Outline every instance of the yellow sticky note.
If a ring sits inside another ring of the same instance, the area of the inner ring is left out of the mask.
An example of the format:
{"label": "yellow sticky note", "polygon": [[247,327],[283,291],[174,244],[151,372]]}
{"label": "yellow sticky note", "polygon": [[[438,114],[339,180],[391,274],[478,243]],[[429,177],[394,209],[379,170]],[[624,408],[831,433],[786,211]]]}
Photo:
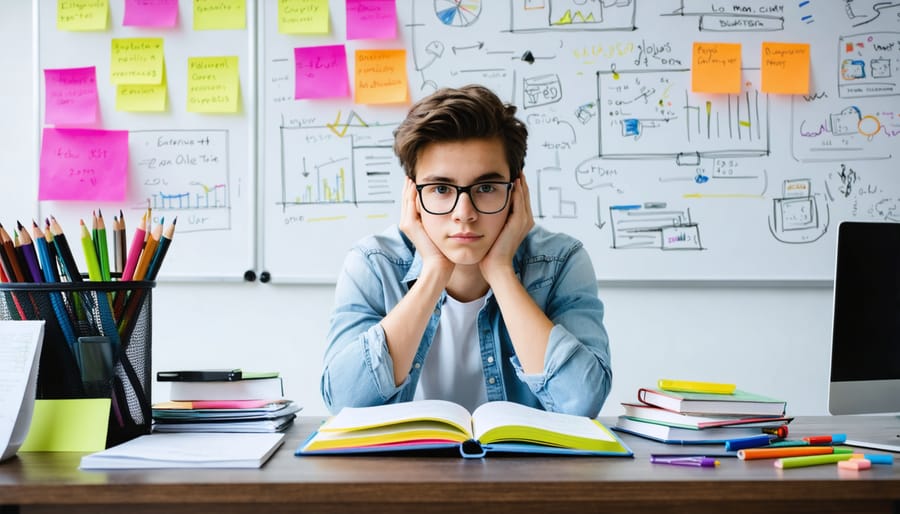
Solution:
{"label": "yellow sticky note", "polygon": [[718,93],[741,93],[741,44],[732,43],[695,42],[693,46],[692,65],[692,92]]}
{"label": "yellow sticky note", "polygon": [[163,66],[163,76],[161,84],[155,85],[129,84],[121,84],[116,86],[116,111],[139,112],[165,112],[167,109],[167,84],[166,79],[165,66]]}
{"label": "yellow sticky note", "polygon": [[328,0],[278,0],[278,32],[284,34],[330,34],[329,19],[329,9]]}
{"label": "yellow sticky note", "polygon": [[810,61],[810,45],[803,43],[789,43],[763,42],[761,59],[762,91],[766,93],[787,94],[801,94],[805,95],[809,93]]}
{"label": "yellow sticky note", "polygon": [[194,31],[205,30],[233,30],[246,29],[246,0],[193,0],[193,27]]}
{"label": "yellow sticky note", "polygon": [[357,50],[355,60],[355,102],[359,104],[381,104],[407,102],[409,98],[405,50]]}
{"label": "yellow sticky note", "polygon": [[114,38],[111,42],[110,73],[111,82],[116,85],[129,84],[160,85],[163,80],[164,54],[162,38]]}
{"label": "yellow sticky note", "polygon": [[109,16],[109,0],[57,0],[57,30],[64,31],[102,31],[107,29]]}
{"label": "yellow sticky note", "polygon": [[225,56],[223,57],[194,57],[188,59],[187,110],[191,112],[210,113],[234,113],[238,112],[240,89],[238,62],[238,56]]}
{"label": "yellow sticky note", "polygon": [[105,449],[111,402],[109,398],[92,399],[35,400],[34,408],[30,428],[25,440],[18,452],[40,452],[44,451],[65,452],[93,452]]}

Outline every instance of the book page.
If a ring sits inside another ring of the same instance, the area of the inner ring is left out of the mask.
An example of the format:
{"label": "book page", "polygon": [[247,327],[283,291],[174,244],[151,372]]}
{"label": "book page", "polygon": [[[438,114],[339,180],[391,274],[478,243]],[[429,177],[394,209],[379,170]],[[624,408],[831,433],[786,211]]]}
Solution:
{"label": "book page", "polygon": [[0,321],[0,447],[2,451],[0,462],[14,455],[25,440],[31,420],[34,403],[39,356],[44,334],[44,321]]}
{"label": "book page", "polygon": [[503,401],[487,402],[477,408],[473,414],[474,434],[476,439],[480,440],[484,434],[493,429],[506,426],[521,426],[548,432],[568,435],[582,438],[615,442],[615,438],[599,426],[591,418],[566,414],[549,412],[515,403]]}
{"label": "book page", "polygon": [[356,408],[346,407],[320,427],[319,432],[342,431],[350,431],[392,425],[414,421],[432,420],[446,423],[453,426],[471,438],[471,415],[465,408],[452,402],[441,400],[423,400],[370,407]]}

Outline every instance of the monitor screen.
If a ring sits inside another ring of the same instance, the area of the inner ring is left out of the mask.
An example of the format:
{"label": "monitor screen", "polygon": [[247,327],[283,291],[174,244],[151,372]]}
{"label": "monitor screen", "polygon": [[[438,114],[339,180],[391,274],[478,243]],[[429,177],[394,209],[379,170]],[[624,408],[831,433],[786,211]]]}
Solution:
{"label": "monitor screen", "polygon": [[834,285],[833,332],[828,410],[833,414],[888,413],[900,412],[900,223],[874,222],[842,222],[838,228]]}

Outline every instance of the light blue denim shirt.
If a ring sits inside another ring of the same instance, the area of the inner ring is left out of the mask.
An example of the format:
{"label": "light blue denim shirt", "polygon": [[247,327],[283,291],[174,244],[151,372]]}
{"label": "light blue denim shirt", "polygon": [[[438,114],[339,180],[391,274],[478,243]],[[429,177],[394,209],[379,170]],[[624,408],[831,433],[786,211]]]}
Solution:
{"label": "light blue denim shirt", "polygon": [[[603,305],[598,296],[598,286],[590,258],[580,242],[566,234],[552,233],[536,225],[529,233],[514,256],[514,269],[528,293],[554,324],[550,334],[542,374],[526,374],[520,366],[496,300],[489,291],[485,306],[478,313],[477,328],[488,401],[507,400],[546,410],[593,417],[598,414],[610,390],[612,376],[607,334],[603,324]],[[380,322],[414,284],[421,270],[422,262],[411,243],[395,225],[381,234],[367,237],[355,245],[346,258],[335,290],[335,306],[331,318],[321,383],[322,396],[328,408],[335,413],[345,406],[361,407],[408,401],[413,399],[425,360],[438,324],[446,291],[442,293],[421,340],[408,376],[399,386],[394,383],[393,363]]]}

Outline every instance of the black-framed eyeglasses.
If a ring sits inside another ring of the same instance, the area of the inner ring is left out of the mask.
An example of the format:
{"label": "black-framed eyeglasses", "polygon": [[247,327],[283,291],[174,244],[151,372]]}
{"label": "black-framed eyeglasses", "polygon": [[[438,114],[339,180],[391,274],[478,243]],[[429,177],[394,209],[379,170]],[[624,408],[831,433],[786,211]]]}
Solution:
{"label": "black-framed eyeglasses", "polygon": [[505,182],[487,181],[464,186],[460,186],[444,183],[433,183],[419,184],[415,186],[419,196],[420,202],[425,211],[434,215],[443,215],[452,212],[455,208],[462,193],[468,193],[474,209],[483,214],[492,214],[500,212],[506,207],[513,182]]}

